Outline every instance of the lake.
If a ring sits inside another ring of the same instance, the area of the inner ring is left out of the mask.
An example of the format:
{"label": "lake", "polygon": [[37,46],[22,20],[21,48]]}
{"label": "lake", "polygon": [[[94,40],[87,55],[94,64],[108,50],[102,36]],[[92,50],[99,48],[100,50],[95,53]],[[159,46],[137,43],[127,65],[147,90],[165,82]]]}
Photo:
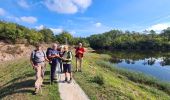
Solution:
{"label": "lake", "polygon": [[136,52],[115,51],[111,52],[107,52],[112,56],[112,59],[109,61],[113,63],[118,67],[119,67],[134,71],[141,72],[148,75],[152,76],[162,81],[166,81],[170,82],[170,52]]}

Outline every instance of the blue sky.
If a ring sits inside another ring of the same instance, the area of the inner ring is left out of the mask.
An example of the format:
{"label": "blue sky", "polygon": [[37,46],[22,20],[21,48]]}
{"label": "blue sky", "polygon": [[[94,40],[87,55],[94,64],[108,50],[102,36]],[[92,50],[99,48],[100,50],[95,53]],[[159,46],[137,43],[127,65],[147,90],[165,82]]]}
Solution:
{"label": "blue sky", "polygon": [[64,30],[68,31],[75,36],[80,36],[82,37],[104,32],[114,29],[137,31],[141,32],[145,30],[154,30],[158,32],[170,26],[170,10],[169,3],[170,5],[170,0],[0,0],[0,19],[3,20],[15,22],[30,28],[42,29],[43,27],[47,27],[51,29],[56,35]]}

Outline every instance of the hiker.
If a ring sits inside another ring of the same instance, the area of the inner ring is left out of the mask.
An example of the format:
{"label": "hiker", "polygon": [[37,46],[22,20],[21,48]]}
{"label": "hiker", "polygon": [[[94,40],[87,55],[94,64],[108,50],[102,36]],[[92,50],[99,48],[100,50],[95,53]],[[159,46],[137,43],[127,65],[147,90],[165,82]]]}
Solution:
{"label": "hiker", "polygon": [[[63,51],[64,53],[63,48],[63,46],[61,45],[58,47],[59,55],[61,58],[63,57]],[[62,59],[59,59],[58,63],[59,61],[60,72],[63,73],[63,68]]]}
{"label": "hiker", "polygon": [[[65,44],[64,49],[62,60],[63,66],[65,77],[65,82],[66,82],[70,83],[72,80],[71,66],[72,56],[72,52],[68,50],[68,45],[66,45]],[[68,78],[67,74],[68,72],[70,76],[70,80],[68,80]]]}
{"label": "hiker", "polygon": [[52,49],[49,51],[49,55],[47,56],[51,59],[50,63],[51,62],[50,64],[51,68],[51,72],[50,77],[51,79],[50,80],[52,85],[55,79],[55,77],[56,73],[55,75],[57,65],[58,63],[58,59],[60,58],[59,53],[57,50],[58,45],[55,43],[52,45]]}
{"label": "hiker", "polygon": [[36,49],[33,51],[32,51],[30,59],[32,65],[34,70],[36,71],[36,75],[35,88],[35,93],[36,95],[39,91],[39,90],[41,87],[43,83],[43,81],[45,70],[45,61],[49,61],[48,60],[45,53],[42,49],[41,45],[40,44],[36,44]]}
{"label": "hiker", "polygon": [[[84,53],[85,51],[83,45],[82,47],[82,43],[80,43],[79,42],[78,47],[74,48],[77,50],[75,52],[76,56],[75,54],[76,60],[76,69],[77,73],[79,70],[81,73],[82,69],[82,64]],[[79,69],[78,66],[78,62],[79,64]]]}

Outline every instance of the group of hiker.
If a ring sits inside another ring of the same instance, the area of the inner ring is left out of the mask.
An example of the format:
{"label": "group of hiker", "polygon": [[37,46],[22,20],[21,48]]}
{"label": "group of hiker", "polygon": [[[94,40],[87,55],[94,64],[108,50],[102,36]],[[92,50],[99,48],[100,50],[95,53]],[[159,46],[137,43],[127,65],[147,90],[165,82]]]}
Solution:
{"label": "group of hiker", "polygon": [[[30,59],[32,66],[36,73],[35,90],[35,94],[37,94],[43,85],[43,81],[45,73],[46,66],[46,62],[49,62],[50,68],[50,83],[52,84],[58,79],[60,74],[63,73],[65,74],[65,80],[62,81],[65,82],[71,83],[72,81],[72,66],[71,64],[73,57],[71,49],[72,48],[67,45],[60,45],[56,43],[55,43],[51,46],[53,47],[48,48],[46,52],[42,49],[42,45],[40,44],[36,44],[36,49],[32,51]],[[79,43],[78,46],[74,47],[75,49],[76,67],[75,73],[76,72],[81,72],[82,70],[82,65],[83,55],[85,51],[82,45],[82,43]],[[68,75],[69,73],[69,79],[68,77],[67,73]]]}

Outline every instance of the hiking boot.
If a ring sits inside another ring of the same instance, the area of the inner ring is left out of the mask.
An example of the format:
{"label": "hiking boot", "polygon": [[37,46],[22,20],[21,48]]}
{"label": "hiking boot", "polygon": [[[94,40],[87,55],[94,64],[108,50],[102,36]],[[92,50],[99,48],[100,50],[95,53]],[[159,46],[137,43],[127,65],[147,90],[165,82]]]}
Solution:
{"label": "hiking boot", "polygon": [[72,82],[72,78],[69,78],[71,79],[67,82],[70,83]]}
{"label": "hiking boot", "polygon": [[65,79],[65,82],[68,81],[67,76]]}

